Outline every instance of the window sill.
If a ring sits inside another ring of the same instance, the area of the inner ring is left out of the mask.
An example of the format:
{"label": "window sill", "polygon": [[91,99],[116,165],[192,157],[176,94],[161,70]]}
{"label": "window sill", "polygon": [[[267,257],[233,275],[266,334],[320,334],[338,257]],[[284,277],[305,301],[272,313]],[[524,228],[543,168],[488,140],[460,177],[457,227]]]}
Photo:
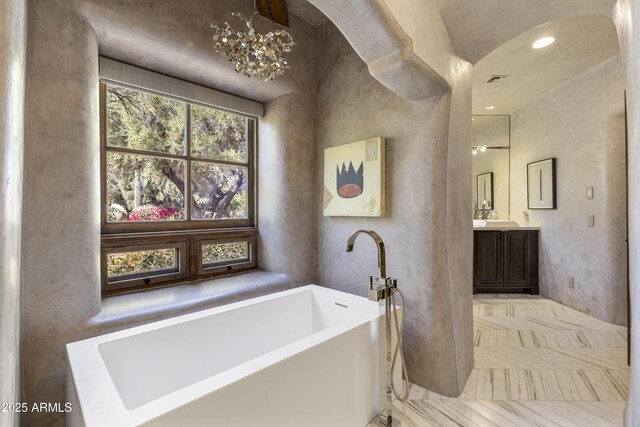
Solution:
{"label": "window sill", "polygon": [[103,297],[101,312],[90,320],[91,325],[101,327],[122,325],[129,326],[213,307],[263,295],[290,288],[291,284],[286,275],[277,274],[262,270],[258,270],[227,277],[216,278],[195,283],[156,289],[143,292]]}

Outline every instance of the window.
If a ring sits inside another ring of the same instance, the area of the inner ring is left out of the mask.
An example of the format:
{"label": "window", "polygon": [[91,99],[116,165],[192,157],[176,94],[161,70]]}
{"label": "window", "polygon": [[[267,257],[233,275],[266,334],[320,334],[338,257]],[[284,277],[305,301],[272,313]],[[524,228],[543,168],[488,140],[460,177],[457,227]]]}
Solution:
{"label": "window", "polygon": [[102,205],[102,294],[144,289],[256,268],[255,187],[255,118],[232,113],[204,105],[122,85],[103,82],[100,86]]}

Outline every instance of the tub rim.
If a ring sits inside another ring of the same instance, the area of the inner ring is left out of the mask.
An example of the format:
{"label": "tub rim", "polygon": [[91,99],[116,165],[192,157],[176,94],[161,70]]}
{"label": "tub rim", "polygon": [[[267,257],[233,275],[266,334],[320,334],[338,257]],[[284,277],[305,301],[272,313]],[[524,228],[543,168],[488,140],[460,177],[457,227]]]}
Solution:
{"label": "tub rim", "polygon": [[[310,349],[324,342],[374,320],[384,314],[384,306],[360,296],[312,284],[295,288],[161,320],[66,344],[69,372],[80,408],[73,408],[80,411],[86,424],[92,426],[139,425],[230,385],[244,378]],[[190,321],[307,291],[323,293],[361,305],[365,310],[361,315],[320,331],[214,375],[167,394],[152,401],[131,409],[127,409],[110,375],[106,364],[99,350],[101,344]]]}

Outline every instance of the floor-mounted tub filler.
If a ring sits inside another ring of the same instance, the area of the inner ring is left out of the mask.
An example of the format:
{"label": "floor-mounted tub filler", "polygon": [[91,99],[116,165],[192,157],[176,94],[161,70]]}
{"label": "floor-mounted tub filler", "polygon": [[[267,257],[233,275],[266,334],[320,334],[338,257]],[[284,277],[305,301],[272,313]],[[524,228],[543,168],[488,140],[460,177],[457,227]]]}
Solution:
{"label": "floor-mounted tub filler", "polygon": [[385,409],[387,398],[385,392],[387,361],[384,306],[368,299],[313,285],[309,285],[278,293],[169,319],[68,344],[67,395],[75,410],[67,415],[67,426],[222,426],[226,427],[285,426],[297,427],[330,426],[358,427],[366,425]]}
{"label": "floor-mounted tub filler", "polygon": [[[400,422],[393,417],[392,402],[394,396],[403,402],[408,399],[409,391],[409,384],[402,346],[402,338],[403,320],[398,321],[399,311],[401,320],[404,312],[400,310],[394,310],[396,293],[400,294],[404,308],[404,297],[397,285],[397,280],[386,275],[386,254],[384,242],[376,232],[371,230],[357,230],[350,235],[347,241],[346,252],[353,252],[355,241],[358,236],[363,234],[371,237],[375,243],[377,248],[379,274],[377,278],[368,277],[368,300],[384,304],[385,336],[384,340],[386,351],[385,404],[378,416],[370,424],[385,427],[400,427]],[[401,363],[401,367],[404,380],[404,390],[395,388],[398,378],[393,378],[397,363]],[[399,337],[399,341],[393,338]]]}

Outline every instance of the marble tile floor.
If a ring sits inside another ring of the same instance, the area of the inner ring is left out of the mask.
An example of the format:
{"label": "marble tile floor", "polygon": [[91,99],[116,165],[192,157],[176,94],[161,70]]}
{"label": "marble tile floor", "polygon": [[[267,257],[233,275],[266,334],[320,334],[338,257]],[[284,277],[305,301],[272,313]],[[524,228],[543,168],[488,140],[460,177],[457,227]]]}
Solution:
{"label": "marble tile floor", "polygon": [[409,402],[394,402],[395,415],[405,427],[440,426],[534,426],[538,427],[559,426],[622,426],[629,383],[629,368],[627,364],[627,328],[604,322],[540,296],[506,294],[498,295],[483,294],[473,298],[475,365],[462,394],[457,398],[446,398],[414,385],[411,386]]}

